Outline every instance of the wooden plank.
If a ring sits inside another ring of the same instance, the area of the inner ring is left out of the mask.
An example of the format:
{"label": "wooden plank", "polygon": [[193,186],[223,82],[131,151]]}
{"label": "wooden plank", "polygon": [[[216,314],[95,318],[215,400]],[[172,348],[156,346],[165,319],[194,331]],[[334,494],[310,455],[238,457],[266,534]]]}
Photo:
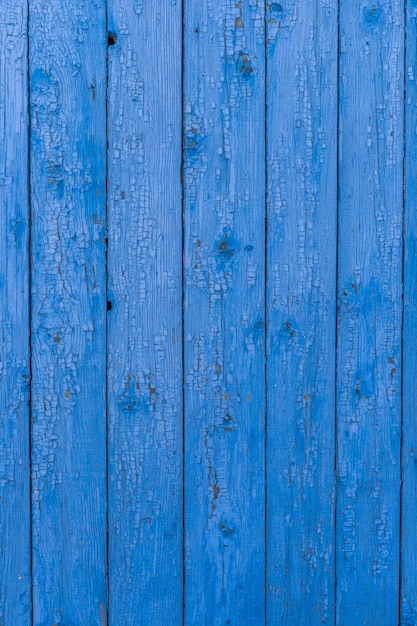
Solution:
{"label": "wooden plank", "polygon": [[28,103],[27,68],[27,2],[20,0],[6,0],[0,3],[0,255],[0,624],[20,623],[24,626],[31,624],[30,563],[30,506],[29,397],[30,360],[29,353],[29,272],[28,249],[29,219],[28,196]]}
{"label": "wooden plank", "polygon": [[181,2],[151,3],[109,0],[109,29],[118,39],[109,49],[108,136],[109,248],[108,252],[109,296],[112,306],[109,316],[109,530],[110,619],[112,624],[147,625],[182,624],[182,592],[183,570],[182,529],[182,296],[181,88],[182,11]]}
{"label": "wooden plank", "polygon": [[405,88],[405,178],[404,182],[405,200],[404,271],[403,379],[402,383],[403,397],[402,462],[403,479],[401,509],[401,552],[400,625],[405,626],[415,626],[417,622],[417,551],[416,530],[417,508],[417,439],[415,410],[417,406],[417,355],[416,338],[417,316],[417,189],[415,171],[417,159],[417,143],[416,139],[417,117],[416,101],[417,93],[417,75],[416,70],[417,42],[415,36],[417,21],[417,0],[409,0],[406,4],[406,31]]}
{"label": "wooden plank", "polygon": [[316,0],[312,2],[287,4],[271,2],[267,16],[267,159],[268,173],[267,344],[268,417],[267,474],[267,624],[333,624],[334,590],[334,522],[335,370],[337,187],[337,11],[330,10],[330,4]]}
{"label": "wooden plank", "polygon": [[186,0],[184,25],[185,201],[185,282],[184,317],[185,341],[185,620],[187,624],[264,624],[264,439],[265,435],[264,318],[265,163],[264,158],[264,2],[223,0],[214,4]]}
{"label": "wooden plank", "polygon": [[106,379],[105,373],[106,321],[105,225],[106,189],[106,51],[105,4],[103,0],[86,3],[81,0],[30,0],[31,165],[32,219],[32,485],[33,581],[34,623],[39,624],[75,623],[103,626],[106,622]]}
{"label": "wooden plank", "polygon": [[403,120],[404,6],[402,0],[382,0],[377,4],[342,0],[340,6],[340,163],[339,167],[338,366],[337,400],[338,416],[338,482],[336,523],[337,527],[337,624],[398,624],[400,451],[401,409],[402,250],[403,176]]}

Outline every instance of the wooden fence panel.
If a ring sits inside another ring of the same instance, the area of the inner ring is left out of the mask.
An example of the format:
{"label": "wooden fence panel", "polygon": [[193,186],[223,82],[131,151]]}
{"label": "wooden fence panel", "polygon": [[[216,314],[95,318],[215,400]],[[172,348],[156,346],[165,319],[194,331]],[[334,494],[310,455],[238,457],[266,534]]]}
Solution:
{"label": "wooden fence panel", "polygon": [[339,99],[340,131],[339,160],[338,367],[337,397],[338,419],[338,483],[336,525],[337,585],[337,624],[398,624],[398,616],[401,392],[402,266],[403,161],[403,122],[404,6],[402,0],[383,0],[377,4],[340,0],[340,86]]}
{"label": "wooden fence panel", "polygon": [[29,345],[29,259],[28,254],[29,224],[28,171],[28,95],[27,72],[27,6],[24,0],[7,0],[0,3],[0,624],[18,623],[24,626],[31,624],[30,509],[30,454],[29,397],[30,362]]}
{"label": "wooden fence panel", "polygon": [[104,0],[85,3],[81,0],[30,0],[30,60],[32,244],[32,489],[33,595],[34,624],[83,624],[103,626],[107,610],[106,558],[106,274],[105,242],[106,184],[106,31]]}
{"label": "wooden fence panel", "polygon": [[184,19],[184,264],[185,502],[185,624],[264,624],[264,547],[265,327],[264,299],[265,227],[264,2],[222,0],[214,4],[186,0]]}
{"label": "wooden fence panel", "polygon": [[417,625],[417,540],[416,405],[417,243],[416,36],[417,0],[310,0],[289,2],[270,0],[168,0],[161,2],[107,0],[0,0],[0,626],[118,626],[271,625],[296,626]]}
{"label": "wooden fence panel", "polygon": [[181,2],[149,3],[109,0],[109,15],[109,49],[108,130],[109,308],[108,400],[109,408],[109,535],[110,625],[181,625],[183,612],[182,479],[182,277],[181,111],[182,95],[181,81],[182,19]]}
{"label": "wooden fence panel", "polygon": [[267,16],[267,130],[268,198],[267,321],[268,336],[267,365],[268,399],[267,440],[267,624],[333,624],[334,590],[334,507],[335,385],[337,190],[337,11],[329,9],[329,4],[318,1],[282,4],[272,1]]}

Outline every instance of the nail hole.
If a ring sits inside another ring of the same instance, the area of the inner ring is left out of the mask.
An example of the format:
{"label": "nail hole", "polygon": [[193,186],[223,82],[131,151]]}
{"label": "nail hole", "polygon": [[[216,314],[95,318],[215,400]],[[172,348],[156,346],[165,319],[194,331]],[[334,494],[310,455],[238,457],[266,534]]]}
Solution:
{"label": "nail hole", "polygon": [[115,44],[117,40],[116,36],[112,33],[108,33],[108,37],[107,42],[108,40],[108,46],[111,46]]}
{"label": "nail hole", "polygon": [[111,301],[107,301],[107,311],[111,311],[112,309],[112,303]]}

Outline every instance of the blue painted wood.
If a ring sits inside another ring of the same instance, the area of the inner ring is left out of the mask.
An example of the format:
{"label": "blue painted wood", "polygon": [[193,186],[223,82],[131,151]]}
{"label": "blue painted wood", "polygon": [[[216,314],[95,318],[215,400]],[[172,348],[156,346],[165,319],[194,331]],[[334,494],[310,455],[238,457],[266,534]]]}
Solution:
{"label": "blue painted wood", "polygon": [[29,396],[30,359],[29,354],[29,272],[28,249],[29,218],[28,197],[28,131],[27,46],[27,5],[23,0],[6,0],[0,3],[0,388],[0,624],[17,624],[24,626],[31,624],[30,531]]}
{"label": "blue painted wood", "polygon": [[343,0],[340,5],[340,90],[339,235],[338,295],[339,303],[338,330],[338,439],[337,544],[337,624],[398,624],[400,452],[401,400],[400,376],[401,370],[403,157],[403,61],[404,41],[403,18],[404,8],[402,0],[381,0],[377,3]]}
{"label": "blue painted wood", "polygon": [[417,391],[416,383],[417,375],[417,352],[416,339],[417,317],[417,188],[416,180],[417,146],[416,134],[417,122],[416,100],[417,96],[417,70],[416,66],[417,50],[417,41],[415,36],[417,24],[417,0],[407,0],[406,5],[406,42],[405,75],[405,170],[404,189],[405,193],[404,276],[403,379],[402,383],[403,397],[402,464],[403,483],[402,487],[401,550],[400,626],[415,626],[417,622],[417,535],[416,531],[417,509],[417,440],[416,423]]}
{"label": "blue painted wood", "polygon": [[[0,14],[0,625],[186,625],[263,624],[417,625],[416,542],[417,497],[415,411],[417,295],[416,97],[415,77],[417,0],[350,0],[330,1],[286,2],[255,0],[149,3],[118,0],[2,0]],[[403,209],[405,213],[404,282],[402,286]],[[400,473],[402,435],[402,501]]]}
{"label": "blue painted wood", "polygon": [[251,1],[206,3],[186,0],[184,20],[184,173],[185,193],[184,212],[185,234],[184,238],[185,428],[185,620],[187,624],[264,624],[264,464],[265,411],[264,350],[264,239],[265,198],[264,123],[264,3]]}
{"label": "blue painted wood", "polygon": [[318,1],[301,3],[270,3],[267,15],[267,160],[268,170],[267,347],[268,416],[267,427],[267,624],[334,624],[334,513],[335,377],[337,185],[337,11],[330,9],[329,4]]}
{"label": "blue painted wood", "polygon": [[109,0],[109,29],[118,40],[109,48],[108,139],[109,246],[108,251],[109,297],[112,306],[109,316],[109,522],[110,625],[180,625],[182,621],[183,551],[182,542],[182,274],[181,143],[181,75],[182,13],[181,2],[147,3]]}
{"label": "blue painted wood", "polygon": [[105,376],[106,322],[105,227],[106,185],[106,54],[105,5],[103,0],[85,3],[81,0],[30,0],[31,172],[32,228],[32,503],[34,624],[41,626],[55,624],[83,624],[102,626],[106,623],[106,380]]}

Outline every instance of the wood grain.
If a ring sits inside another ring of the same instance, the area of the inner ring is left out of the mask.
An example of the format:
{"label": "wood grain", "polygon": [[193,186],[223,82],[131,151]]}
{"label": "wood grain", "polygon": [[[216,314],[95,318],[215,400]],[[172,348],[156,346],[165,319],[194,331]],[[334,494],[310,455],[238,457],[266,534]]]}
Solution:
{"label": "wood grain", "polygon": [[110,624],[181,625],[183,608],[182,481],[182,207],[181,180],[181,73],[182,17],[181,2],[148,3],[139,1],[127,3],[122,0],[109,0],[109,31],[115,35],[116,43],[109,47],[108,138],[109,247],[108,256],[109,298],[112,307],[109,316],[108,386],[109,392],[109,530]]}
{"label": "wood grain", "polygon": [[0,626],[108,626],[417,625],[416,340],[417,311],[416,56],[417,0],[229,0],[145,2],[141,0],[0,0]]}
{"label": "wood grain", "polygon": [[271,2],[267,15],[267,163],[268,171],[267,346],[268,413],[267,430],[267,624],[333,624],[334,590],[334,495],[336,290],[337,175],[337,13],[328,2],[313,1],[283,4]]}
{"label": "wood grain", "polygon": [[264,624],[264,538],[265,336],[264,227],[265,215],[264,72],[264,4],[260,1],[202,3],[186,0],[184,20],[184,224],[185,290],[184,294],[185,372],[185,618],[186,624]]}
{"label": "wood grain", "polygon": [[402,0],[381,0],[378,4],[342,0],[340,6],[340,113],[338,319],[338,450],[337,535],[337,624],[398,624],[399,528],[401,393],[402,261],[403,161],[403,120],[404,6]]}
{"label": "wood grain", "polygon": [[417,41],[415,37],[417,22],[417,1],[409,0],[406,4],[406,21],[405,96],[405,176],[404,180],[405,202],[404,245],[404,301],[403,352],[403,379],[402,383],[403,397],[402,460],[402,474],[403,481],[401,515],[401,560],[400,621],[401,626],[415,626],[417,622],[417,535],[416,530],[417,508],[417,443],[416,420],[417,394],[417,351],[416,338],[417,316],[417,188],[415,171],[417,160],[417,142],[416,138],[417,116],[416,100],[417,96],[417,70],[416,66],[417,50]]}
{"label": "wood grain", "polygon": [[29,388],[30,370],[29,341],[29,268],[28,247],[29,225],[28,180],[28,96],[27,73],[27,3],[20,0],[6,0],[0,3],[0,272],[0,625],[17,623],[23,626],[31,625],[30,520]]}
{"label": "wood grain", "polygon": [[34,624],[83,624],[103,626],[107,608],[106,585],[106,279],[105,253],[106,159],[106,39],[104,0],[94,0],[86,4],[81,0],[30,0],[31,171],[32,227],[32,504]]}

